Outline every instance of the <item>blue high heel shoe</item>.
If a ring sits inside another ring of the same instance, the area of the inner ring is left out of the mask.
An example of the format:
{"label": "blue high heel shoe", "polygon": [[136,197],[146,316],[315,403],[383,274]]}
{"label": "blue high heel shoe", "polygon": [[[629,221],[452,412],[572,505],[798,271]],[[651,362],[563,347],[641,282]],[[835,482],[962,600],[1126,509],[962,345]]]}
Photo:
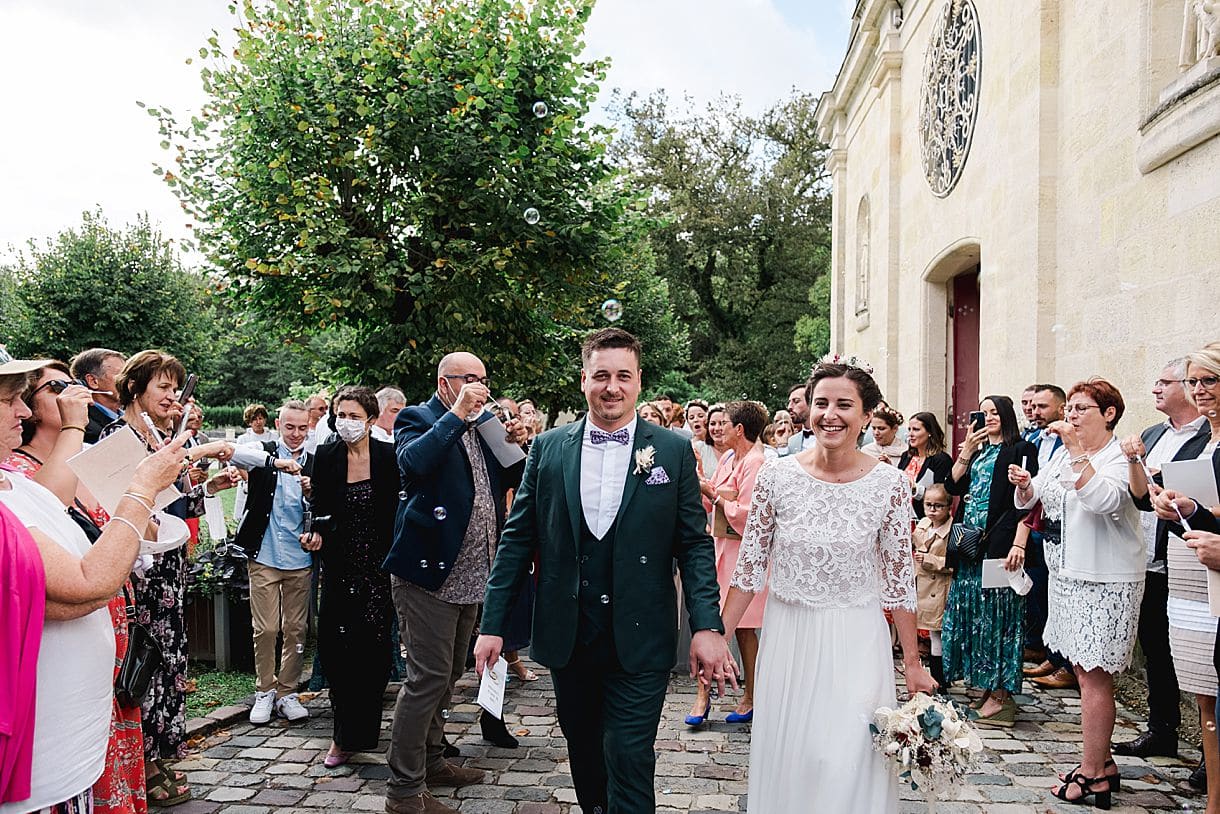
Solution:
{"label": "blue high heel shoe", "polygon": [[738,713],[734,711],[727,714],[725,719],[726,723],[734,724],[739,723],[748,723],[752,721],[753,713],[753,708],[745,713]]}
{"label": "blue high heel shoe", "polygon": [[699,715],[687,715],[685,719],[685,724],[689,727],[696,728],[700,727],[705,723],[707,718],[710,713],[711,701],[710,696],[703,714]]}

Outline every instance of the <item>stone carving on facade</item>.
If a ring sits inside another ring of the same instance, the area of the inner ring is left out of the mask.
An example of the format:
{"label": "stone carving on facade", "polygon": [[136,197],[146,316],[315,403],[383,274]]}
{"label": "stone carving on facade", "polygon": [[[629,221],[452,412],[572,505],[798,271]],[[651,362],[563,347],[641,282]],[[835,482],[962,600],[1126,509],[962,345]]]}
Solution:
{"label": "stone carving on facade", "polygon": [[1220,0],[1185,0],[1184,11],[1184,23],[1179,66],[1182,71],[1186,71],[1202,61],[1220,56]]}
{"label": "stone carving on facade", "polygon": [[959,180],[969,153],[978,111],[978,94],[981,83],[981,30],[978,15],[972,0],[949,0],[939,15],[927,48],[918,126],[924,173],[933,193],[939,197],[947,196]]}

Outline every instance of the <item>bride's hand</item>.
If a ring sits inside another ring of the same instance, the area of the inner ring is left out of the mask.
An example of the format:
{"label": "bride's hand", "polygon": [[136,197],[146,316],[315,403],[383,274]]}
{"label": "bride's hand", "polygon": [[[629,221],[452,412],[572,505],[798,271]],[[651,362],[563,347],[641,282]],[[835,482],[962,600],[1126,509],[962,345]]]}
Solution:
{"label": "bride's hand", "polygon": [[918,693],[922,692],[930,695],[935,693],[939,686],[924,666],[920,663],[908,665],[905,674],[907,688],[909,695],[913,696]]}

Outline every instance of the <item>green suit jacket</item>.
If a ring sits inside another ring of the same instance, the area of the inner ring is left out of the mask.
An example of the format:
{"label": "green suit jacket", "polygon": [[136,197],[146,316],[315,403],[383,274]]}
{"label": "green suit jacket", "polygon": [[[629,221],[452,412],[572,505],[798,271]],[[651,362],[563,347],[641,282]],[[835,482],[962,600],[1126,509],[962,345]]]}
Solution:
{"label": "green suit jacket", "polygon": [[[678,622],[672,564],[677,559],[692,632],[708,629],[722,633],[713,541],[707,533],[694,457],[689,440],[641,420],[637,422],[634,443],[613,539],[613,632],[619,660],[626,672],[669,670],[675,665]],[[534,441],[499,546],[486,593],[481,633],[503,636],[509,607],[537,557],[538,566],[531,657],[549,668],[561,668],[569,662],[577,638],[581,523],[580,462],[585,424],[584,420],[544,433]],[[636,474],[636,451],[652,446],[654,450],[653,471],[663,469],[647,483],[650,473]]]}

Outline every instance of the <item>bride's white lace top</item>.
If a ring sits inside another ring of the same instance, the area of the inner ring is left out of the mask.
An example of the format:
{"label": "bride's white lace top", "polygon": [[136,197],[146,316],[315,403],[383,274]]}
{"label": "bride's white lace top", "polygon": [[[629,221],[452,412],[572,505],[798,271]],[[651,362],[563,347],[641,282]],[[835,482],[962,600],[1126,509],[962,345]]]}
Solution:
{"label": "bride's white lace top", "polygon": [[884,609],[917,610],[911,539],[912,512],[909,481],[906,474],[889,465],[878,465],[856,481],[836,485],[812,477],[793,456],[766,462],[758,472],[753,500],[731,586],[750,592],[761,592],[769,577],[769,593],[786,601],[819,608],[857,607],[879,602]]}

